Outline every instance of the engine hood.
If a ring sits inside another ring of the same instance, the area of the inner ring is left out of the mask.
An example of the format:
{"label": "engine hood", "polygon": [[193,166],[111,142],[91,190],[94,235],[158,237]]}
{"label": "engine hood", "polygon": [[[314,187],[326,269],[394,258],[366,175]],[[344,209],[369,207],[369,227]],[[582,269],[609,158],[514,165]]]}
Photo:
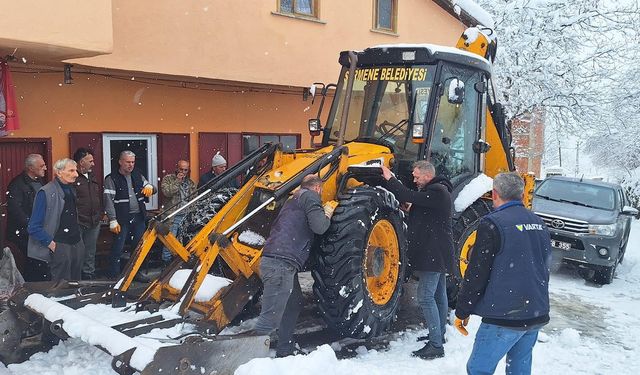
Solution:
{"label": "engine hood", "polygon": [[608,210],[586,207],[563,202],[552,201],[539,198],[534,198],[532,206],[532,210],[533,212],[557,216],[578,220],[582,220],[591,224],[609,224],[617,222],[618,212],[614,210]]}

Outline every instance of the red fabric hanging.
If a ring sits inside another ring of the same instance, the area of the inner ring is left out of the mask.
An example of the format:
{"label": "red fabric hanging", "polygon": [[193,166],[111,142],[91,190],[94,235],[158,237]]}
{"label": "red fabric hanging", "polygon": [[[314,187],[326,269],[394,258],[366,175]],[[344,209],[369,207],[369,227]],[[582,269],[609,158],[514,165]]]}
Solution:
{"label": "red fabric hanging", "polygon": [[6,132],[19,129],[19,122],[15,97],[14,88],[11,77],[9,67],[6,61],[0,61],[1,74],[0,79],[1,94],[0,101],[0,135],[6,135]]}

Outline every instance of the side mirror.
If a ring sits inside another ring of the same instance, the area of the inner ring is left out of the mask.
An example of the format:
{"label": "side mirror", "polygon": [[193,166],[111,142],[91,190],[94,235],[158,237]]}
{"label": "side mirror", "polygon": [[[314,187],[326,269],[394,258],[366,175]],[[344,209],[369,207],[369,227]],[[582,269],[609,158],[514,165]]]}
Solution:
{"label": "side mirror", "polygon": [[637,209],[630,206],[624,206],[622,210],[622,214],[627,215],[634,216],[638,215],[639,211]]}
{"label": "side mirror", "polygon": [[490,144],[481,139],[476,141],[475,141],[472,146],[473,151],[476,153],[485,153],[489,151],[491,147]]}
{"label": "side mirror", "polygon": [[462,104],[464,100],[464,92],[465,94],[464,82],[457,78],[453,78],[450,82],[448,88],[448,102],[452,104]]}
{"label": "side mirror", "polygon": [[474,86],[475,91],[481,94],[487,92],[487,85],[485,81],[480,81],[482,82],[477,82]]}
{"label": "side mirror", "polygon": [[308,124],[309,132],[311,136],[319,136],[323,130],[321,124],[320,119],[316,118],[314,119],[310,119],[308,120]]}

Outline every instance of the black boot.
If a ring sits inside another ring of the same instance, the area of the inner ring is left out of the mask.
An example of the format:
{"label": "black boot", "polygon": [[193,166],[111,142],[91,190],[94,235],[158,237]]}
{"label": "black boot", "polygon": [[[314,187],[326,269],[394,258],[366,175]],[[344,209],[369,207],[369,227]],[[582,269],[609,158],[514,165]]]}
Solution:
{"label": "black boot", "polygon": [[444,348],[442,347],[438,348],[432,345],[431,343],[427,342],[427,344],[422,348],[416,351],[412,352],[412,355],[427,360],[444,357]]}

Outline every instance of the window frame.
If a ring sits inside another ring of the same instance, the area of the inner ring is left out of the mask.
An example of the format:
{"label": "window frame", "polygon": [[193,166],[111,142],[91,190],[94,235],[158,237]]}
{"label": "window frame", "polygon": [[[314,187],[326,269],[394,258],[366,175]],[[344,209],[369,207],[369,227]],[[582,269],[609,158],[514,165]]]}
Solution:
{"label": "window frame", "polygon": [[[102,133],[102,150],[103,178],[112,172],[111,167],[111,146],[110,141],[115,140],[139,140],[148,142],[147,157],[147,164],[148,176],[145,176],[150,183],[159,189],[158,176],[158,134],[154,133]],[[159,206],[158,194],[154,194],[149,198],[149,202],[145,204],[147,210],[157,210]]]}
{"label": "window frame", "polygon": [[390,16],[391,20],[391,28],[380,26],[379,17],[379,0],[373,0],[373,16],[372,31],[377,32],[388,33],[393,34],[397,34],[397,29],[398,21],[397,23],[398,15],[398,0],[390,0],[392,8]]}
{"label": "window frame", "polygon": [[281,7],[282,3],[282,0],[277,0],[277,7],[274,13],[279,15],[283,15],[296,18],[300,18],[314,20],[319,20],[320,17],[319,12],[319,0],[308,0],[312,2],[311,7],[311,14],[296,12],[296,2],[299,0],[291,0],[292,5],[291,12],[287,12],[283,11]]}
{"label": "window frame", "polygon": [[[285,136],[294,136],[296,139],[296,149],[301,149],[301,133],[272,133],[250,132],[242,132],[241,137],[242,157],[245,157],[248,153],[245,152],[244,139],[245,136],[256,136],[260,137],[269,136],[278,136],[278,142],[280,142],[280,137]],[[258,147],[261,147],[263,145],[259,137],[259,142]]]}

